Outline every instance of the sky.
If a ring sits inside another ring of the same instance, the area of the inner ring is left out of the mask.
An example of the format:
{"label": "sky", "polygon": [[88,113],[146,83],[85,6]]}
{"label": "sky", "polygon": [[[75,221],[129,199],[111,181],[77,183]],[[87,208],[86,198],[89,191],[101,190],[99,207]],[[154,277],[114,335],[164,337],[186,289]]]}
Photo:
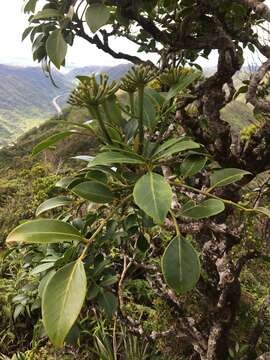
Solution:
{"label": "sky", "polygon": [[[0,14],[0,63],[28,66],[38,64],[33,62],[30,41],[21,42],[21,36],[23,31],[27,25],[27,15],[23,14],[22,10],[23,0],[8,0],[2,6]],[[69,47],[69,49],[66,61],[67,67],[94,65],[116,65],[125,62],[124,60],[118,60],[113,58],[109,55],[99,50],[93,45],[88,44],[82,39],[76,38],[73,47]],[[131,54],[136,54],[136,45],[125,39],[117,39],[113,40],[113,50],[125,52]],[[204,67],[211,67],[215,65],[217,56],[214,52],[208,60],[203,59],[198,62]],[[266,3],[270,4],[270,0],[267,0]],[[144,55],[143,58],[147,58],[148,55]]]}
{"label": "sky", "polygon": [[[27,40],[21,43],[21,36],[24,30],[27,26],[27,15],[23,14],[22,9],[23,0],[8,0],[2,6],[0,14],[0,63],[3,63],[15,65],[37,65],[32,61],[31,43]],[[69,47],[67,59],[67,67],[91,65],[116,65],[125,62],[124,60],[118,60],[113,58],[109,55],[98,49],[93,45],[88,44],[85,40],[76,38],[73,47]],[[113,42],[113,48],[117,51],[122,51],[131,54],[136,54],[136,46],[124,39],[115,39]]]}

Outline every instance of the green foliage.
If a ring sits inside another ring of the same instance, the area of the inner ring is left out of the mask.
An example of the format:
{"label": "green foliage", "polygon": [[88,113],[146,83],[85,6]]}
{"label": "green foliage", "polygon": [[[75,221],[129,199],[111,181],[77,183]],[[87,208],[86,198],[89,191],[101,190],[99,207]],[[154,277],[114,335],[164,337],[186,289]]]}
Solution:
{"label": "green foliage", "polygon": [[[33,281],[32,295],[25,294],[26,288],[15,299],[15,319],[36,314],[40,317],[40,305],[46,333],[53,344],[60,348],[71,343],[76,346],[84,342],[93,347],[100,358],[113,358],[118,354],[125,354],[126,358],[134,359],[138,356],[146,359],[159,358],[160,352],[125,333],[119,335],[116,331],[119,322],[112,324],[118,314],[124,318],[137,317],[144,332],[154,334],[157,330],[164,331],[177,326],[173,309],[166,308],[166,316],[158,323],[160,300],[150,286],[156,274],[160,274],[161,284],[174,296],[181,294],[179,298],[184,310],[203,311],[208,308],[195,289],[200,278],[205,276],[188,230],[179,229],[178,223],[193,224],[192,221],[223,216],[228,205],[250,216],[256,212],[269,216],[269,209],[260,207],[254,209],[250,203],[234,202],[219,197],[217,192],[221,186],[225,187],[243,179],[249,173],[240,169],[229,168],[216,170],[216,165],[204,147],[181,133],[180,124],[174,123],[176,130],[173,137],[165,137],[167,128],[162,126],[175,105],[175,94],[167,100],[168,95],[149,90],[148,83],[152,81],[153,74],[140,67],[133,69],[124,79],[122,84],[109,83],[107,76],[100,76],[100,84],[92,77],[81,76],[78,88],[73,91],[70,102],[75,106],[87,108],[94,120],[90,122],[65,121],[65,134],[73,134],[79,129],[89,140],[94,136],[101,142],[99,148],[85,155],[73,156],[72,163],[73,171],[67,170],[60,182],[58,175],[49,192],[43,166],[34,166],[24,174],[33,177],[34,188],[39,190],[40,201],[35,201],[37,215],[44,214],[51,217],[23,222],[8,235],[7,243],[27,244],[26,248],[33,252],[29,260],[27,274]],[[51,146],[65,140],[59,132],[55,136],[49,132],[47,140],[41,139],[35,148],[39,155],[51,153]],[[175,93],[183,91],[189,95],[192,84],[185,76],[174,88]],[[108,334],[96,335],[95,328],[97,321],[105,321]],[[118,97],[117,90],[124,84],[125,89],[133,92],[134,96]],[[117,116],[113,118],[109,115],[108,106],[116,111]],[[208,186],[201,186],[201,178],[208,176]],[[171,359],[175,352],[171,349],[168,353]],[[157,129],[161,129],[161,135],[156,136]],[[136,126],[129,128],[130,122],[134,122]],[[119,349],[114,346],[119,339]],[[200,80],[197,75],[192,82]],[[50,198],[45,201],[46,193]],[[78,169],[82,161],[84,166]],[[13,191],[12,183],[9,191]]]}
{"label": "green foliage", "polygon": [[223,211],[224,211],[225,207],[223,202],[221,200],[215,199],[209,199],[197,204],[193,203],[193,201],[189,201],[183,205],[182,210],[182,215],[188,217],[195,219],[199,219],[206,218],[216,215]]}
{"label": "green foliage", "polygon": [[60,269],[49,279],[48,283],[45,287],[44,293],[42,297],[42,312],[44,325],[48,335],[55,346],[61,347],[63,344],[66,337],[77,318],[81,310],[86,293],[86,276],[83,264],[81,260],[77,260],[76,262],[70,263]]}
{"label": "green foliage", "polygon": [[36,211],[36,216],[38,216],[42,214],[43,213],[61,206],[65,206],[70,204],[71,202],[70,198],[62,196],[58,196],[47,200],[43,202],[43,203],[39,205]]}
{"label": "green foliage", "polygon": [[194,288],[199,279],[200,275],[200,263],[196,252],[188,240],[183,237],[179,235],[172,240],[166,249],[162,258],[162,269],[164,276],[165,280],[169,286],[173,289],[178,293],[184,293]]}
{"label": "green foliage", "polygon": [[[38,301],[42,300],[42,319],[51,342],[59,346],[71,344],[74,350],[84,344],[102,359],[170,358],[242,358],[250,351],[249,357],[258,358],[250,336],[241,324],[256,323],[256,313],[260,316],[259,327],[265,327],[269,316],[259,305],[266,294],[264,285],[255,281],[258,304],[247,306],[243,295],[249,290],[250,273],[245,279],[240,279],[240,273],[251,258],[269,261],[268,250],[262,239],[269,237],[269,227],[264,234],[254,220],[269,223],[270,212],[266,201],[270,183],[265,173],[263,183],[243,196],[247,188],[243,184],[256,175],[244,170],[256,171],[254,160],[263,160],[262,170],[266,167],[267,144],[260,131],[250,137],[258,142],[253,151],[247,142],[235,145],[233,135],[239,135],[240,122],[237,114],[228,120],[234,127],[233,133],[220,116],[221,110],[235,95],[232,76],[244,62],[243,55],[245,46],[254,52],[254,45],[264,54],[265,48],[253,29],[262,22],[262,11],[248,2],[238,4],[229,0],[200,2],[193,0],[110,1],[82,1],[78,2],[46,0],[44,6],[36,11],[37,1],[25,1],[24,11],[31,14],[29,20],[30,26],[22,37],[29,37],[33,44],[33,59],[41,62],[50,76],[50,61],[59,67],[65,64],[67,44],[72,45],[77,35],[109,53],[140,63],[139,57],[114,52],[109,45],[109,36],[123,36],[140,45],[139,51],[159,53],[159,70],[152,64],[132,68],[120,82],[110,82],[107,76],[78,76],[79,84],[70,97],[69,104],[89,112],[91,120],[66,122],[64,131],[79,132],[87,138],[95,137],[99,145],[93,152],[86,149],[72,160],[73,173],[64,170],[47,203],[50,219],[24,221],[10,233],[8,240],[18,240],[18,247],[28,258],[24,279],[30,278],[16,299],[13,317],[40,316]],[[199,56],[207,57],[218,46],[219,57],[217,73],[206,80],[199,71],[181,68],[186,64],[200,68],[195,62]],[[262,83],[255,92],[259,100],[256,107],[263,107],[260,99],[268,96],[268,82]],[[55,196],[67,196],[71,201],[68,208],[55,207]],[[56,137],[40,145],[46,157],[50,148],[61,139]],[[139,335],[137,340],[119,326],[121,322],[127,325],[128,332]],[[150,83],[157,78],[160,85],[155,92]],[[265,116],[255,109],[254,115],[260,122]],[[268,351],[269,347],[257,342],[258,350]],[[144,339],[155,340],[153,345],[145,346]],[[29,284],[32,277],[34,285],[29,296]],[[242,316],[248,307],[250,320]],[[108,24],[113,28],[110,33],[103,26]],[[238,89],[238,95],[245,92],[247,87]],[[36,185],[41,187],[40,175]],[[202,269],[198,259],[201,252]],[[98,34],[89,34],[89,28]],[[126,94],[122,98],[119,89]]]}
{"label": "green foliage", "polygon": [[82,239],[79,232],[69,224],[58,220],[46,219],[35,220],[26,222],[20,225],[12,231],[9,235],[6,240],[7,242],[30,243],[28,244],[35,243],[43,244],[54,243],[60,243],[66,241],[81,241]]}
{"label": "green foliage", "polygon": [[[65,58],[67,51],[67,44],[64,39],[62,33],[61,29],[57,29],[52,32],[49,36],[46,42],[46,50],[48,55],[50,59],[53,63],[58,69],[60,68]],[[50,16],[47,17],[51,17],[51,14]]]}
{"label": "green foliage", "polygon": [[[42,219],[29,221],[20,225],[8,235],[7,242],[47,244],[66,248],[61,258],[57,258],[52,262],[45,260],[32,269],[31,275],[43,274],[39,287],[39,294],[42,298],[42,313],[46,331],[53,344],[62,346],[76,330],[75,322],[80,320],[80,315],[83,311],[83,301],[92,301],[102,314],[111,319],[118,309],[123,312],[123,292],[119,273],[116,264],[123,249],[123,243],[133,253],[137,247],[141,257],[148,252],[155,236],[159,233],[168,217],[172,217],[177,235],[165,249],[168,232],[162,233],[162,271],[166,282],[177,294],[193,290],[200,276],[200,266],[197,254],[190,242],[180,235],[177,223],[177,217],[197,219],[212,217],[224,211],[226,201],[212,194],[213,189],[220,186],[225,186],[240,180],[249,173],[240,169],[220,169],[213,172],[210,187],[206,190],[189,186],[189,179],[201,172],[210,158],[201,145],[184,136],[157,142],[153,136],[160,121],[167,116],[168,99],[172,100],[179,91],[187,91],[192,81],[186,76],[174,85],[172,97],[148,91],[147,84],[152,80],[153,74],[140,67],[133,69],[124,79],[124,87],[128,90],[137,91],[138,99],[136,116],[138,121],[138,128],[126,137],[126,125],[134,118],[133,97],[129,97],[130,103],[124,113],[114,92],[120,87],[116,82],[109,85],[107,76],[101,76],[100,84],[92,77],[81,76],[79,87],[73,91],[70,102],[76,106],[87,108],[97,121],[80,124],[75,122],[66,123],[71,129],[62,134],[70,134],[78,127],[87,134],[96,134],[103,144],[96,156],[82,155],[74,158],[87,162],[87,167],[73,176],[60,181],[57,185],[70,194],[68,198],[69,206],[80,209],[86,206],[80,217],[76,216],[77,211],[70,210],[67,217],[62,215],[61,220],[51,219]],[[54,197],[39,206],[38,213],[63,205],[62,197]],[[111,121],[104,105],[109,100],[117,107],[121,122]],[[185,189],[205,197],[201,201],[186,200],[185,192],[178,197],[174,194],[175,188]],[[60,133],[43,141],[36,148],[40,152],[63,138]],[[149,103],[143,100],[149,96],[153,98],[155,120],[150,122],[144,110],[149,108]],[[166,175],[164,166],[169,160],[172,165],[173,176]],[[248,212],[255,211],[240,204],[229,202],[229,204]],[[160,261],[160,257],[149,258],[149,267]],[[182,202],[182,208],[172,207],[173,202]],[[97,339],[99,350],[106,351],[104,345]],[[114,286],[119,280],[118,291],[119,305]],[[100,251],[106,255],[106,259],[98,259]],[[180,177],[176,166],[180,158]],[[199,78],[192,73],[193,82]],[[114,267],[113,273],[108,269]],[[147,141],[145,135],[146,131],[148,135]],[[266,216],[268,211],[262,211]]]}
{"label": "green foliage", "polygon": [[199,155],[192,155],[188,157],[182,162],[180,169],[181,175],[181,176],[186,177],[190,177],[195,175],[202,170],[206,163],[208,159],[206,157]]}
{"label": "green foliage", "polygon": [[101,3],[93,3],[87,8],[85,16],[86,17],[86,21],[91,31],[94,33],[107,23],[110,17],[110,12],[108,7]]}
{"label": "green foliage", "polygon": [[243,177],[244,176],[250,174],[250,172],[244,170],[231,168],[226,168],[228,169],[223,169],[214,171],[214,172],[210,179],[212,188],[217,187],[225,186],[238,181],[242,179]]}
{"label": "green foliage", "polygon": [[168,183],[164,180],[163,176],[150,172],[149,173],[140,178],[135,185],[133,194],[135,203],[149,216],[158,224],[160,224],[164,222],[170,208],[173,196],[172,191]]}

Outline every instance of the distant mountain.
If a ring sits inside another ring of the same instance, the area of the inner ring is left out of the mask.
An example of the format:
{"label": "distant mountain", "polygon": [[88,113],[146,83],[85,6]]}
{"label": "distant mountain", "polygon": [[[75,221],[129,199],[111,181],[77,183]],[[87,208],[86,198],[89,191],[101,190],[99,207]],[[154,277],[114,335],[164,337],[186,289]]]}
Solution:
{"label": "distant mountain", "polygon": [[15,139],[19,135],[23,133],[30,128],[42,122],[55,112],[52,103],[52,99],[58,95],[64,95],[71,87],[70,81],[66,79],[64,75],[57,73],[53,74],[59,88],[54,87],[49,79],[47,78],[39,67],[19,67],[4,65],[0,65],[0,146]]}
{"label": "distant mountain", "polygon": [[77,75],[88,75],[95,73],[107,72],[112,80],[120,78],[129,68],[130,64],[124,64],[113,67],[103,66],[92,66],[73,69],[66,74],[55,71],[53,73],[53,77],[57,87],[53,85],[49,78],[47,78],[40,67],[21,67],[5,65],[0,65],[0,147],[4,145],[9,144],[26,131],[43,122],[56,112],[56,110],[53,105],[53,99],[57,96],[61,96],[57,100],[61,107],[65,107],[67,97],[74,84],[74,80]]}
{"label": "distant mountain", "polygon": [[96,66],[98,65],[89,66],[78,68],[76,68],[70,71],[67,75],[70,80],[73,80],[76,76],[81,75],[87,75],[94,74],[107,73],[109,76],[111,80],[116,80],[122,77],[125,73],[129,71],[131,64],[121,64],[113,67],[105,66]]}

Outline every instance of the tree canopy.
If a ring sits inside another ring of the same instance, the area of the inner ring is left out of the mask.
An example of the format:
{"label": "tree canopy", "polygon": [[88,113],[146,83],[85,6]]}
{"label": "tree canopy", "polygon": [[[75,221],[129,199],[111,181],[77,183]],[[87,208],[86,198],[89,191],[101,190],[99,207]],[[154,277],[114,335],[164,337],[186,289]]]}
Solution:
{"label": "tree canopy", "polygon": [[[241,301],[241,272],[249,261],[255,259],[269,261],[266,239],[257,234],[256,219],[270,219],[270,210],[265,206],[269,184],[270,151],[269,92],[270,48],[260,36],[270,18],[270,11],[266,3],[253,0],[169,0],[145,1],[120,0],[88,1],[48,0],[42,9],[38,9],[38,0],[27,0],[23,11],[30,13],[29,26],[22,37],[30,36],[33,43],[33,55],[50,75],[51,62],[58,68],[64,65],[68,49],[78,36],[116,58],[128,60],[136,65],[119,81],[110,82],[107,75],[78,76],[78,82],[69,99],[71,106],[88,108],[92,120],[84,123],[65,123],[65,131],[49,138],[35,147],[34,154],[39,153],[80,130],[98,139],[101,144],[95,157],[87,155],[76,158],[88,164],[77,173],[56,183],[70,196],[50,198],[37,209],[38,216],[53,209],[72,203],[69,215],[63,214],[58,218],[33,220],[22,224],[10,233],[6,242],[47,245],[58,244],[63,254],[63,261],[54,265],[55,271],[43,278],[42,307],[43,321],[48,335],[55,346],[61,346],[81,313],[83,306],[93,307],[99,316],[115,317],[133,334],[152,342],[173,336],[188,347],[186,352],[190,359],[225,360],[230,356],[231,333],[234,328]],[[124,290],[128,280],[142,280],[152,298],[145,301],[153,307],[157,298],[165,304],[171,317],[163,329],[148,331],[144,316],[138,316],[136,305],[144,306],[142,298],[134,290],[131,297]],[[245,93],[246,101],[252,105],[256,125],[245,138],[234,132],[229,123],[222,119],[221,110],[241,93]],[[253,360],[258,356],[256,347],[266,326],[269,297],[266,297],[258,315],[258,322],[249,330],[247,346],[236,351],[236,358]],[[260,52],[267,60],[262,64],[257,64],[250,78],[237,90],[234,85],[234,75],[243,67],[246,49]],[[200,55],[207,58],[214,49],[218,55],[216,72],[208,77],[199,70],[196,61]],[[123,37],[139,46],[138,55],[134,56],[113,50],[113,37]],[[159,63],[140,60],[140,51],[159,54]],[[81,202],[78,209],[75,204],[77,197]],[[51,295],[56,295],[58,301],[54,302]]]}

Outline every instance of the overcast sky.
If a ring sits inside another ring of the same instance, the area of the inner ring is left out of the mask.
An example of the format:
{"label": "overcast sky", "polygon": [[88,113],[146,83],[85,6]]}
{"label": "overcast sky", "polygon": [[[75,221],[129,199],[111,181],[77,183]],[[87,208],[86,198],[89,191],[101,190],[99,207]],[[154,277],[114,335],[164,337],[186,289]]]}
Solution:
{"label": "overcast sky", "polygon": [[[34,65],[32,58],[31,45],[29,41],[21,42],[21,35],[24,29],[27,25],[27,17],[22,12],[22,8],[23,0],[7,0],[2,6],[0,14],[0,63],[19,65]],[[87,44],[84,40],[76,38],[73,48],[69,47],[67,59],[67,66],[71,66],[100,65],[115,65],[124,62],[123,60],[117,60],[99,50],[95,46]],[[132,54],[136,54],[136,46],[124,39],[115,39],[113,42],[113,48],[117,51],[121,51]],[[211,66],[215,65],[216,56],[212,55],[209,61],[204,60],[199,62],[202,66]],[[270,4],[270,0],[266,1]]]}

